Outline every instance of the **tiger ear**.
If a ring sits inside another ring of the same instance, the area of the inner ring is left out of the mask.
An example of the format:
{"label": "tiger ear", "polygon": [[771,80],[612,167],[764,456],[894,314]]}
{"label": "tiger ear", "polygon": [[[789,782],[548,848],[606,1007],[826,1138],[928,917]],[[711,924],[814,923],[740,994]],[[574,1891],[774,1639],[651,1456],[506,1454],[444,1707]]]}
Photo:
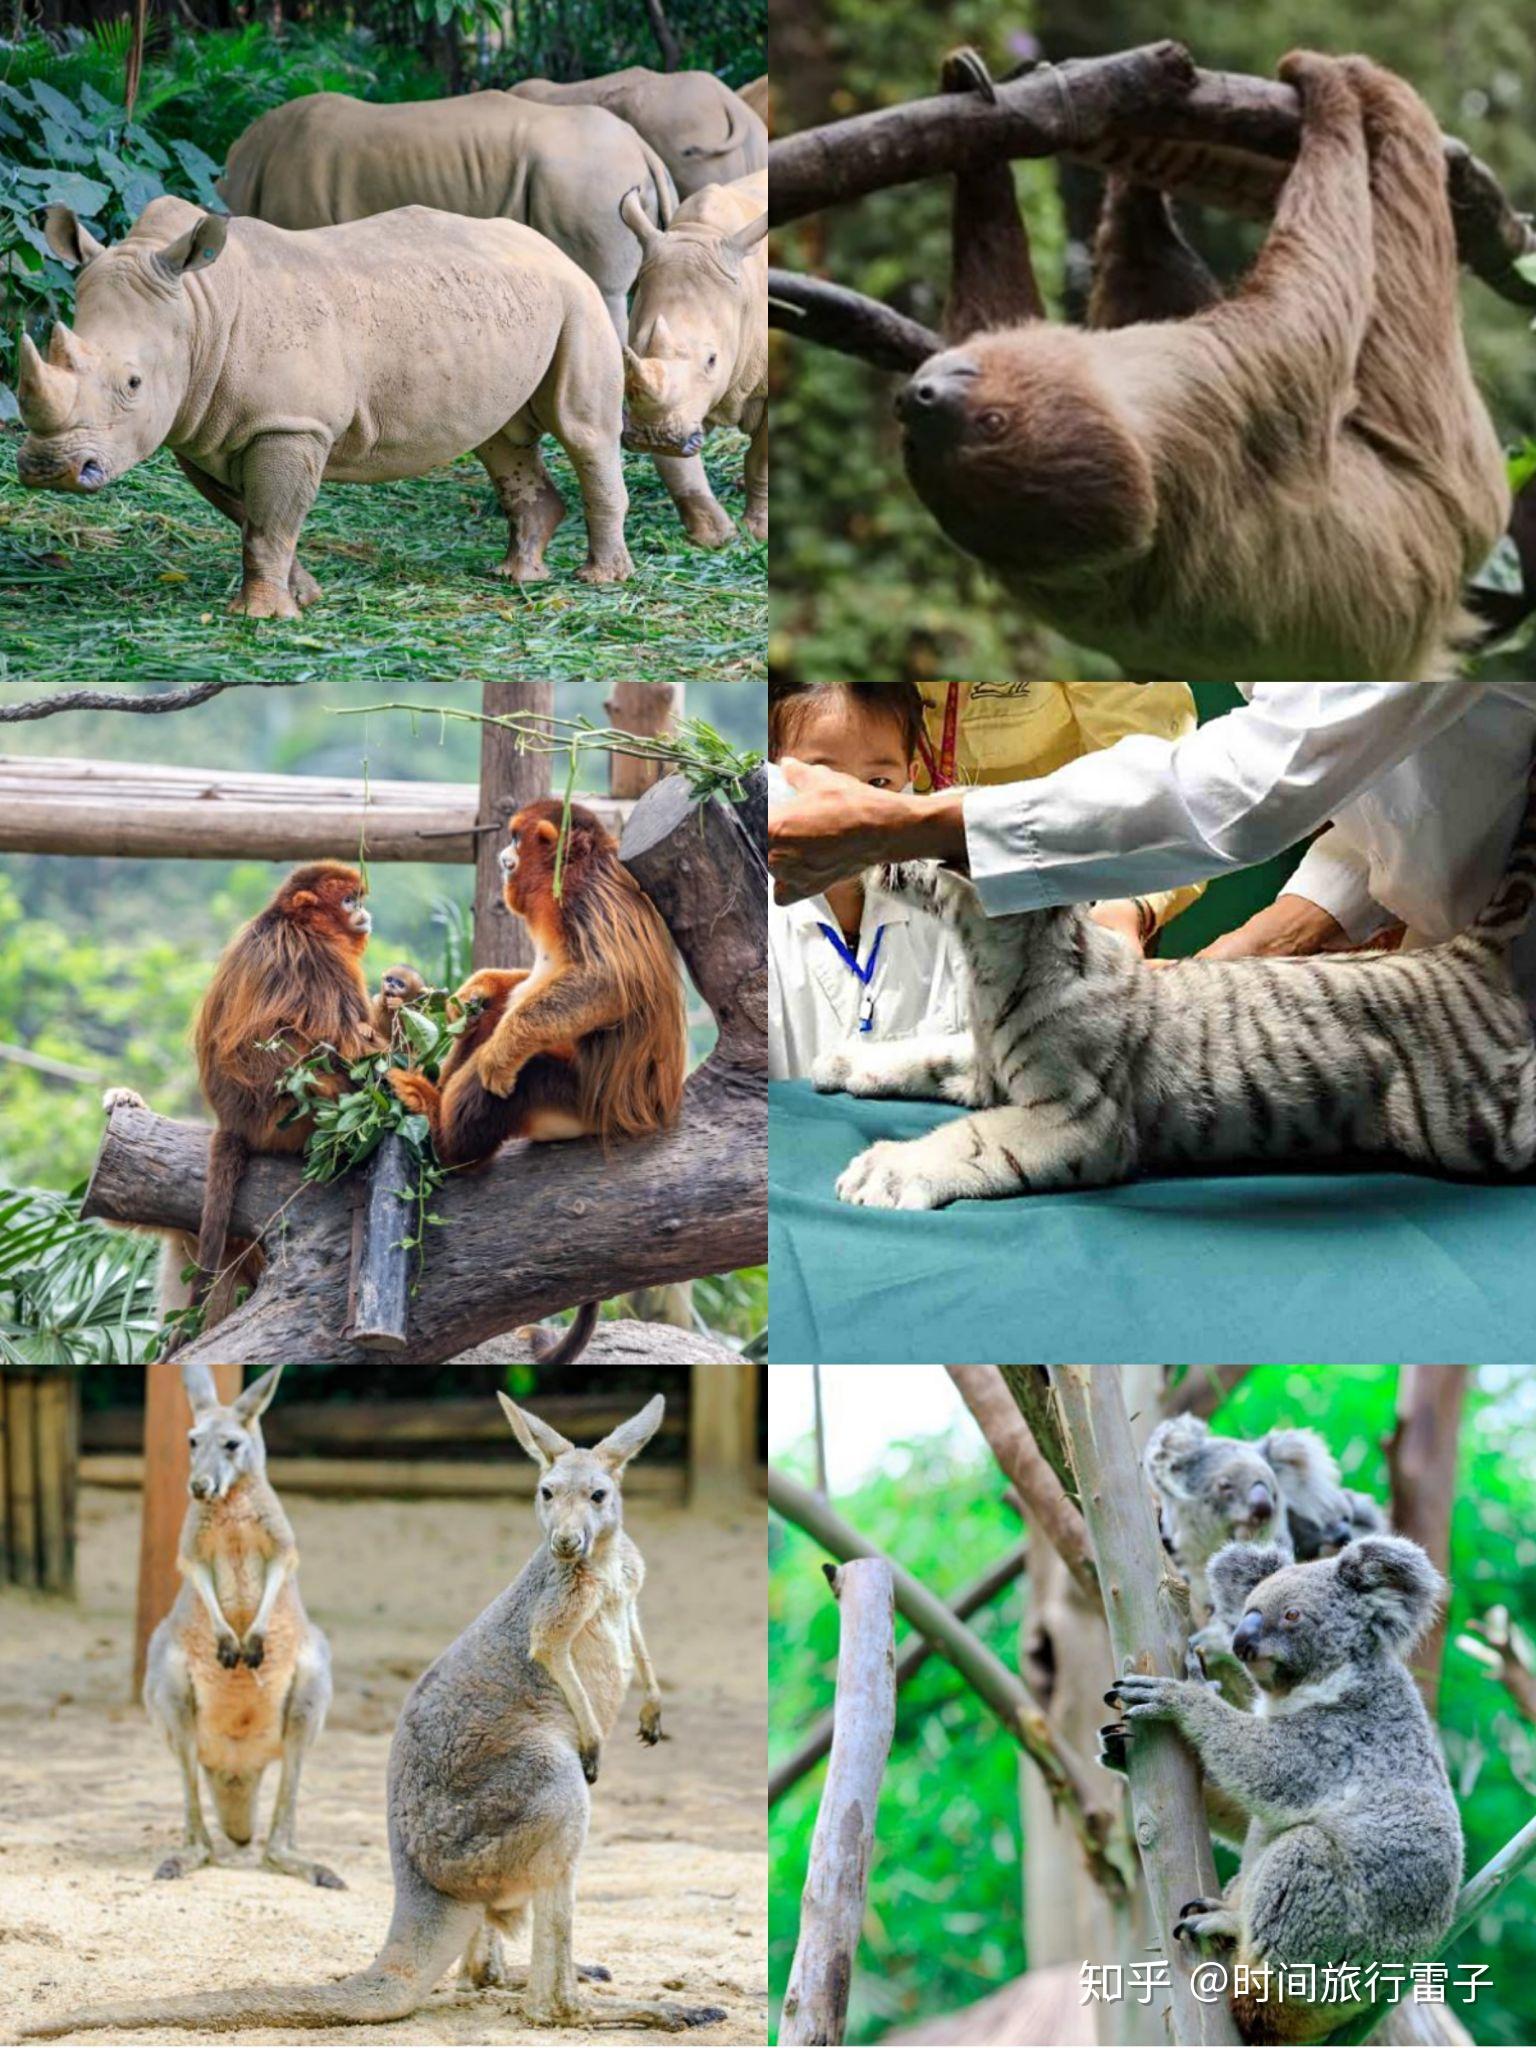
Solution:
{"label": "tiger ear", "polygon": [[558,829],[550,820],[540,819],[535,828],[537,837],[552,845],[557,842],[559,835]]}

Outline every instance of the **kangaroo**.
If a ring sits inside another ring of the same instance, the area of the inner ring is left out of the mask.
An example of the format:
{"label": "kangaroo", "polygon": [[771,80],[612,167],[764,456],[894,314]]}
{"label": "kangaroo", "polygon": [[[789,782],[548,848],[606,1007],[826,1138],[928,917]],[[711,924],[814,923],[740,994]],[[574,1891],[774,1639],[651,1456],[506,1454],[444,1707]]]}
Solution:
{"label": "kangaroo", "polygon": [[[659,1395],[590,1450],[578,1449],[543,1421],[498,1396],[518,1442],[541,1469],[535,1509],[544,1540],[516,1579],[421,1676],[404,1702],[390,1750],[386,1815],[396,1902],[384,1946],[369,1967],[330,1985],[256,1987],[152,2003],[95,2008],[22,2029],[29,2038],[107,2027],[295,2028],[395,2021],[413,2014],[459,1955],[471,1984],[525,1986],[524,2015],[530,2026],[635,2026],[677,2031],[726,2018],[723,2008],[582,1998],[576,1967],[572,1934],[576,1875],[603,1750],[637,1666],[644,1690],[638,1737],[649,1745],[661,1740],[660,1695],[636,1611],[644,1570],[639,1551],[622,1529],[621,1473],[657,1430],[665,1408]],[[526,1972],[506,1966],[502,1938],[519,1930],[532,1908],[532,1961]]]}
{"label": "kangaroo", "polygon": [[299,1561],[293,1531],[268,1480],[260,1418],[274,1397],[283,1367],[263,1375],[228,1408],[219,1403],[210,1368],[186,1367],[183,1377],[192,1411],[189,1504],[176,1561],[183,1580],[176,1601],[149,1642],[143,1700],[181,1766],[185,1809],[183,1846],[158,1865],[156,1879],[178,1879],[216,1859],[201,1807],[199,1769],[206,1775],[220,1825],[230,1841],[242,1847],[252,1839],[257,1794],[266,1766],[281,1759],[280,1779],[261,1866],[324,1887],[346,1889],[330,1868],[299,1855],[294,1846],[295,1813],[303,1757],[322,1730],[332,1693],[327,1637],[307,1618],[295,1575]]}

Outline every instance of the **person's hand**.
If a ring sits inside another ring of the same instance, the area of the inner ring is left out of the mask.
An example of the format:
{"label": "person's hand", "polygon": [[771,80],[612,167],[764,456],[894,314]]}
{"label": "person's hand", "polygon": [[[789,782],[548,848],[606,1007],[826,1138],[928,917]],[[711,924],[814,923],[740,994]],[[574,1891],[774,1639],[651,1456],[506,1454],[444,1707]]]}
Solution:
{"label": "person's hand", "polygon": [[777,765],[796,794],[792,802],[769,808],[769,863],[775,882],[775,900],[783,905],[819,894],[881,862],[933,857],[963,866],[965,853],[964,828],[958,790],[928,798],[872,787],[855,778],[785,756]]}
{"label": "person's hand", "polygon": [[1090,915],[1095,922],[1112,931],[1127,941],[1138,957],[1144,957],[1147,938],[1147,916],[1141,904],[1136,899],[1118,899],[1099,902],[1090,907]]}
{"label": "person's hand", "polygon": [[1218,960],[1263,956],[1301,956],[1354,949],[1344,928],[1324,908],[1297,894],[1283,894],[1234,931],[1224,935],[1203,950],[1199,957]]}

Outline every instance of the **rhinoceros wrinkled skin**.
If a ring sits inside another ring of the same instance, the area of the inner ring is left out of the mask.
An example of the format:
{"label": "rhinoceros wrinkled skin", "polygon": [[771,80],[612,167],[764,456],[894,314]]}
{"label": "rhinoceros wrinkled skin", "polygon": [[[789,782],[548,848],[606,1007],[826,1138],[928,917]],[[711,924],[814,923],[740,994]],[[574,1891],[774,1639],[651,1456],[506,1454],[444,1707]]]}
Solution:
{"label": "rhinoceros wrinkled skin", "polygon": [[540,78],[523,81],[511,89],[519,97],[551,105],[599,105],[630,124],[664,159],[680,196],[687,197],[711,183],[728,183],[767,165],[767,132],[762,117],[712,73],[706,71],[660,72],[632,65],[616,72],[566,84]]}
{"label": "rhinoceros wrinkled skin", "polygon": [[675,463],[658,462],[691,537],[708,546],[733,532],[728,515],[714,498],[697,452],[706,427],[733,424],[751,436],[746,461],[748,530],[766,540],[768,527],[767,312],[767,171],[760,171],[726,186],[709,186],[682,203],[666,233],[652,226],[631,195],[622,210],[644,253],[631,310],[631,342],[625,349],[626,445],[666,457],[688,457],[691,474],[674,488]]}
{"label": "rhinoceros wrinkled skin", "polygon": [[416,477],[473,449],[491,476],[511,530],[507,557],[492,573],[523,583],[547,576],[542,552],[565,510],[538,454],[543,430],[565,447],[580,480],[591,552],[581,577],[601,583],[629,576],[621,457],[622,373],[620,346],[594,283],[546,239],[518,222],[467,220],[416,206],[347,226],[300,232],[208,214],[173,196],[153,200],[121,243],[103,249],[64,206],[47,209],[46,236],[61,261],[81,265],[74,331],[55,326],[46,361],[24,335],[17,397],[28,434],[17,456],[20,481],[33,487],[93,492],[167,444],[194,486],[242,530],[244,582],[230,609],[254,617],[293,618],[320,590],[295,557],[300,530],[322,480],[362,483]]}
{"label": "rhinoceros wrinkled skin", "polygon": [[416,204],[479,219],[502,218],[525,223],[556,244],[597,284],[622,342],[626,331],[626,299],[637,271],[637,250],[617,217],[620,201],[637,186],[650,219],[665,226],[676,206],[676,192],[662,156],[630,125],[600,106],[545,106],[505,92],[491,90],[443,99],[380,105],[329,91],[302,96],[261,115],[233,144],[219,188],[232,212],[295,230],[348,222]]}

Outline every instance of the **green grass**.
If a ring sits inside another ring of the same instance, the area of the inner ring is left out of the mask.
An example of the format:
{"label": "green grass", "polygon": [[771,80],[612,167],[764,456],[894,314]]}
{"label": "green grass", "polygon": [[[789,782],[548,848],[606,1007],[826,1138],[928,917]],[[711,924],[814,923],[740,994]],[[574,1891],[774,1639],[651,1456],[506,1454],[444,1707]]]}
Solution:
{"label": "green grass", "polygon": [[[414,481],[363,487],[324,486],[305,527],[300,554],[325,593],[299,622],[257,622],[231,617],[224,608],[238,586],[240,550],[236,529],[202,501],[164,451],[95,498],[23,490],[15,478],[15,432],[0,435],[0,680],[11,682],[186,681],[266,676],[389,682],[497,678],[515,661],[546,680],[761,679],[766,667],[766,547],[744,533],[723,551],[691,547],[649,460],[625,455],[630,508],[626,534],[637,572],[627,585],[590,588],[574,577],[586,548],[574,477],[561,451],[546,441],[544,456],[571,511],[548,551],[553,580],[524,591],[485,574],[505,553],[505,527],[484,472],[472,457]],[[743,437],[725,430],[712,436],[705,455],[716,492],[733,516],[740,516]]]}

